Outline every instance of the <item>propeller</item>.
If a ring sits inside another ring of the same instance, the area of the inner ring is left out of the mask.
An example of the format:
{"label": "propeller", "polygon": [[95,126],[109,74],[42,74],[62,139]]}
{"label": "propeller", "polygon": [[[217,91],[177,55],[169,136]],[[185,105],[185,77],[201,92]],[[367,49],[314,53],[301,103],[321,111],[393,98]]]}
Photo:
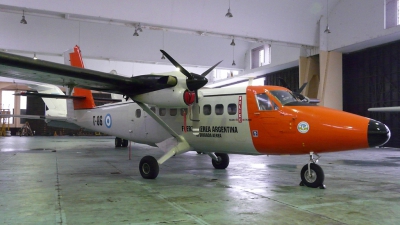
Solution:
{"label": "propeller", "polygon": [[282,86],[292,91],[293,95],[298,98],[302,101],[307,98],[303,95],[301,93],[304,89],[308,83],[309,82],[306,82],[301,86],[299,90],[295,91],[291,90],[288,86],[284,79],[280,78],[279,77],[280,83],[281,81]]}
{"label": "propeller", "polygon": [[186,84],[187,88],[191,91],[195,92],[196,99],[196,103],[198,103],[198,93],[197,95],[198,90],[207,84],[208,80],[206,77],[215,67],[219,65],[222,61],[219,62],[201,74],[201,75],[189,72],[183,67],[167,53],[163,50],[160,50],[167,59],[177,68],[187,77]]}

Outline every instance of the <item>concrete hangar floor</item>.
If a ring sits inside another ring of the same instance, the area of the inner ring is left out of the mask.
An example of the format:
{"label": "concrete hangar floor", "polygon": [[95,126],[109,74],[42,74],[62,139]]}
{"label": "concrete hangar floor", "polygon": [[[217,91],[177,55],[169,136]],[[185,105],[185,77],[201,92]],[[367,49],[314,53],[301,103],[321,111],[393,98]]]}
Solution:
{"label": "concrete hangar floor", "polygon": [[325,183],[328,189],[315,189],[299,186],[301,168],[308,160],[308,155],[294,156],[254,156],[230,155],[232,161],[226,170],[214,170],[210,157],[192,152],[173,157],[160,167],[160,174],[156,180],[146,180],[141,177],[138,168],[141,157],[149,154],[159,157],[163,153],[156,148],[139,144],[132,144],[132,160],[128,160],[128,148],[114,148],[114,137],[1,137],[0,142],[0,224],[227,224],[231,225],[238,224],[398,224],[400,220],[400,181],[399,177],[400,153],[399,149],[383,148],[376,148],[337,153],[323,154],[320,163],[325,172]]}

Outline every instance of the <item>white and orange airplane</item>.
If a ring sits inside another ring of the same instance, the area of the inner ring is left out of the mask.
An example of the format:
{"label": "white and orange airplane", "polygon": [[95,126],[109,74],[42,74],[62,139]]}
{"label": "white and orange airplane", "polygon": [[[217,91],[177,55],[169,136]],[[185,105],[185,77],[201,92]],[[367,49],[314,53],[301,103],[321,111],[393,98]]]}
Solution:
{"label": "white and orange airplane", "polygon": [[[255,86],[208,89],[201,89],[207,82],[206,75],[216,67],[218,63],[200,75],[188,72],[169,55],[164,51],[160,50],[180,71],[131,77],[126,77],[85,69],[78,45],[69,53],[71,66],[48,62],[11,54],[0,52],[0,76],[66,86],[74,90],[70,96],[74,104],[74,114],[70,121],[82,127],[116,136],[126,140],[157,146],[166,153],[159,159],[147,155],[140,160],[139,169],[143,179],[155,179],[159,173],[159,165],[174,156],[189,151],[203,152],[211,156],[213,166],[217,169],[226,169],[229,164],[229,157],[227,153],[253,155],[284,155],[309,154],[309,161],[301,170],[301,184],[310,187],[323,187],[324,172],[317,162],[320,153],[342,151],[379,146],[384,144],[390,139],[390,130],[382,123],[371,119],[341,111],[319,106],[302,101],[287,88],[276,86]],[[95,106],[91,92],[85,89],[121,94],[132,101]]]}

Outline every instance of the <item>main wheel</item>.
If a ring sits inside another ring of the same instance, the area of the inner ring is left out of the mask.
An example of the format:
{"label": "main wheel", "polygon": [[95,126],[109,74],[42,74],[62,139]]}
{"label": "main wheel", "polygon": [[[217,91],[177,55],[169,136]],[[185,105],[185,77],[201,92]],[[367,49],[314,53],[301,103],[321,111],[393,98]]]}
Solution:
{"label": "main wheel", "polygon": [[115,147],[121,147],[122,143],[122,139],[117,137],[115,139]]}
{"label": "main wheel", "polygon": [[310,174],[308,171],[308,164],[307,164],[302,168],[301,173],[301,179],[304,185],[305,185],[308,187],[316,188],[322,186],[324,181],[324,173],[321,167],[318,165],[314,163],[311,163],[310,166]]}
{"label": "main wheel", "polygon": [[228,167],[229,163],[229,158],[228,154],[222,153],[216,153],[214,154],[218,157],[219,161],[217,161],[213,159],[212,158],[212,163],[215,169],[226,169]]}
{"label": "main wheel", "polygon": [[123,147],[127,147],[129,142],[127,141],[129,140],[123,139],[122,138],[122,142],[121,146]]}
{"label": "main wheel", "polygon": [[142,177],[145,179],[154,179],[158,176],[159,170],[159,166],[157,161],[154,157],[150,156],[146,156],[142,158],[139,165],[139,169]]}

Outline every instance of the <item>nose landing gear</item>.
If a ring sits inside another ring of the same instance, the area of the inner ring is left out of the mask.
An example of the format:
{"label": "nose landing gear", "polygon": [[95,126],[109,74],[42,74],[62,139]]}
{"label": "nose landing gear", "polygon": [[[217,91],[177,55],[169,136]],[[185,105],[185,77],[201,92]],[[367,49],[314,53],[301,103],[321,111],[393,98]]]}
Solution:
{"label": "nose landing gear", "polygon": [[314,159],[314,152],[310,152],[310,159],[308,163],[302,169],[300,175],[301,175],[301,179],[300,186],[304,186],[304,185],[308,187],[324,189],[326,188],[324,184],[323,185],[324,179],[324,173],[322,169],[319,165],[315,164],[317,163],[320,156],[317,154],[315,154],[318,157]]}

